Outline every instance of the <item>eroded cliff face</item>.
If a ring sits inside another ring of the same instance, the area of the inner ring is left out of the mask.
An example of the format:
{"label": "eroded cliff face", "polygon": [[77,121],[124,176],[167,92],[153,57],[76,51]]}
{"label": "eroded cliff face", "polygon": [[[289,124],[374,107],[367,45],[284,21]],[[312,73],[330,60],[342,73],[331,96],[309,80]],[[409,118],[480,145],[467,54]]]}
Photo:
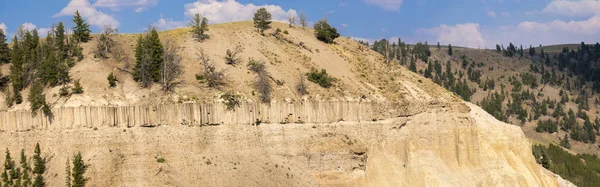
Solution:
{"label": "eroded cliff face", "polygon": [[[90,165],[87,175],[90,186],[339,186],[559,186],[559,178],[537,165],[531,153],[531,144],[518,127],[499,122],[475,105],[458,103],[447,107],[433,107],[402,117],[393,117],[383,120],[356,120],[360,117],[346,117],[344,122],[336,120],[325,122],[280,124],[276,122],[254,126],[247,124],[224,123],[216,126],[203,126],[171,124],[149,128],[123,125],[113,126],[101,126],[96,130],[90,128],[46,129],[34,129],[26,132],[7,130],[0,133],[0,147],[6,147],[14,153],[25,147],[29,156],[36,142],[40,143],[48,159],[47,183],[50,187],[64,185],[64,170],[67,157],[81,150],[84,160]],[[305,109],[309,113],[322,113],[317,109]],[[333,111],[356,111],[352,107]],[[167,161],[161,164],[155,160],[160,157]],[[370,113],[361,113],[361,117]]]}

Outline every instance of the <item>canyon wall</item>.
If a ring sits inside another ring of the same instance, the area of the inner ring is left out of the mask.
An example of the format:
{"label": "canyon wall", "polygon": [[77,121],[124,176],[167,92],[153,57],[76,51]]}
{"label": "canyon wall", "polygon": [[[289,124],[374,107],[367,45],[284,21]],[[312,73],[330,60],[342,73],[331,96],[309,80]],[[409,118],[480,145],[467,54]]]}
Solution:
{"label": "canyon wall", "polygon": [[217,102],[213,103],[195,103],[171,104],[148,106],[91,106],[54,108],[52,117],[46,116],[40,112],[35,116],[29,111],[14,111],[0,112],[0,131],[6,131],[11,132],[38,129],[50,130],[109,127],[129,127],[171,125],[188,125],[192,126],[224,124],[247,125],[255,123],[259,121],[267,123],[327,123],[341,121],[361,121],[379,119],[413,114],[420,110],[424,110],[424,107],[403,107],[407,110],[395,111],[393,115],[386,109],[388,104],[376,102],[360,101],[308,101],[295,103],[277,102],[267,105],[249,102],[243,102],[233,110],[228,110],[225,104]]}

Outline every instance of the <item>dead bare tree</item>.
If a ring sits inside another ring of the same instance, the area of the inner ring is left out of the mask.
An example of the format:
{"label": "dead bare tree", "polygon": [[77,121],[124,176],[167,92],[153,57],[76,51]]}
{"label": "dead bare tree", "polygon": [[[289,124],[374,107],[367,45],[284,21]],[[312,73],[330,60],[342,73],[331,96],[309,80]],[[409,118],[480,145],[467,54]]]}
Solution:
{"label": "dead bare tree", "polygon": [[271,102],[271,98],[270,98],[272,90],[272,87],[269,81],[268,74],[267,75],[266,71],[263,71],[258,74],[258,79],[256,84],[258,91],[260,94],[260,98],[263,103],[269,103]]}
{"label": "dead bare tree", "polygon": [[266,70],[266,67],[263,62],[260,62],[255,60],[251,58],[248,63],[248,68],[252,71],[256,73],[257,73],[257,82],[255,83],[256,89],[259,93],[261,102],[266,103],[270,103],[270,98],[272,90],[272,87],[269,81],[269,76]]}
{"label": "dead bare tree", "polygon": [[211,61],[210,57],[205,53],[203,49],[200,49],[199,53],[198,54],[200,60],[204,68],[204,71],[201,79],[204,79],[208,86],[212,88],[217,88],[220,86],[225,84],[226,75],[225,74],[225,70],[217,70],[215,65]]}
{"label": "dead bare tree", "polygon": [[161,67],[161,82],[163,91],[168,92],[166,91],[172,91],[172,89],[180,82],[176,82],[183,73],[182,64],[181,66],[182,57],[178,55],[179,50],[179,46],[172,40],[168,39],[163,45],[163,67]]}
{"label": "dead bare tree", "polygon": [[300,80],[296,86],[296,90],[298,93],[299,94],[303,96],[304,95],[308,94],[307,86],[305,82],[303,77],[301,75]]}
{"label": "dead bare tree", "polygon": [[306,28],[308,25],[308,20],[307,16],[303,13],[305,12],[300,12],[299,17],[300,25],[304,28]]}
{"label": "dead bare tree", "polygon": [[287,19],[288,19],[289,26],[291,29],[294,25],[295,27],[296,22],[296,18],[294,14],[292,13],[294,12],[290,12],[288,15]]}
{"label": "dead bare tree", "polygon": [[97,41],[96,50],[94,51],[95,55],[104,58],[108,58],[108,53],[112,53],[119,50],[115,50],[117,43],[114,39],[114,36],[118,34],[118,30],[109,26],[105,26],[102,32],[98,38],[97,37]]}
{"label": "dead bare tree", "polygon": [[234,48],[234,50],[233,51],[229,49],[227,50],[225,58],[226,64],[233,65],[234,65],[238,64],[241,60],[240,53],[242,53],[244,49],[243,48],[242,46],[238,45]]}

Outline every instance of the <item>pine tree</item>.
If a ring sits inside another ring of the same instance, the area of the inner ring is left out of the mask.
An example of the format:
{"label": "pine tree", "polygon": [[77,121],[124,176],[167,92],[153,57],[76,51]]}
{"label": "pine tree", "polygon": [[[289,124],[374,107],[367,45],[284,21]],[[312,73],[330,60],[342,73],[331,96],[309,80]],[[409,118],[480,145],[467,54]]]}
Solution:
{"label": "pine tree", "polygon": [[[333,43],[334,40],[340,36],[341,35],[337,32],[336,28],[330,26],[327,21],[326,19],[323,19],[319,21],[313,26],[315,30],[315,35],[317,39],[326,43]],[[388,44],[387,42],[386,45]]]}
{"label": "pine tree", "polygon": [[66,175],[65,179],[66,187],[71,187],[72,185],[71,172],[71,168],[70,164],[69,157],[67,157],[65,173]]}
{"label": "pine tree", "polygon": [[79,153],[74,156],[73,161],[73,166],[71,174],[73,179],[72,183],[72,187],[84,187],[87,180],[84,176],[85,173],[87,169],[87,167],[84,162],[82,158],[80,151]]}
{"label": "pine tree", "polygon": [[29,172],[32,170],[27,162],[27,158],[24,151],[25,150],[21,150],[21,156],[20,161],[22,173],[21,182],[21,186],[24,187],[29,187],[27,186],[31,185],[31,179],[29,176]]}
{"label": "pine tree", "polygon": [[151,30],[146,34],[139,37],[136,46],[136,64],[134,70],[133,76],[135,80],[142,83],[142,87],[147,87],[153,82],[158,82],[160,79],[160,71],[163,64],[163,46],[160,41],[157,31],[152,27]]}
{"label": "pine tree", "polygon": [[449,44],[448,49],[448,55],[451,56],[453,55],[452,47],[451,44]]}
{"label": "pine tree", "polygon": [[79,13],[79,11],[77,10],[72,21],[75,25],[73,29],[73,33],[74,39],[78,40],[76,41],[87,43],[90,39],[90,35],[91,31],[89,27],[90,25],[83,19]]}
{"label": "pine tree", "polygon": [[271,14],[265,9],[267,8],[260,8],[254,15],[254,19],[253,17],[254,23],[254,27],[257,28],[260,33],[263,34],[266,29],[270,28],[271,20]]}
{"label": "pine tree", "polygon": [[190,21],[189,26],[190,26],[192,30],[191,31],[193,34],[194,38],[195,38],[200,41],[206,39],[207,37],[205,33],[205,32],[209,30],[208,27],[208,20],[206,17],[202,17],[200,14],[196,13],[193,19]]}
{"label": "pine tree", "polygon": [[35,149],[33,159],[34,163],[33,174],[35,174],[36,175],[32,186],[35,187],[44,187],[45,185],[43,174],[45,173],[46,167],[45,165],[46,161],[41,155],[41,150],[39,144],[40,143],[37,143]]}
{"label": "pine tree", "polygon": [[30,103],[31,111],[33,116],[37,116],[37,111],[46,105],[45,96],[43,93],[43,88],[42,84],[38,81],[35,81],[30,91],[29,98],[28,96],[28,100]]}
{"label": "pine tree", "polygon": [[58,26],[56,28],[54,33],[55,35],[54,44],[56,48],[58,56],[57,54],[57,56],[63,59],[66,59],[67,57],[67,49],[65,43],[65,30],[64,26],[62,22],[59,22]]}
{"label": "pine tree", "polygon": [[72,91],[73,94],[82,94],[84,92],[82,87],[80,83],[80,80],[76,80],[73,88]]}
{"label": "pine tree", "polygon": [[409,70],[416,73],[417,72],[416,63],[415,61],[417,61],[413,58],[412,57],[410,62],[409,69]]}
{"label": "pine tree", "polygon": [[11,53],[10,48],[9,48],[7,43],[5,42],[7,41],[6,36],[3,30],[1,28],[0,30],[0,64],[5,64],[10,62],[11,58]]}
{"label": "pine tree", "polygon": [[22,49],[25,46],[21,47],[22,43],[17,38],[17,36],[14,36],[13,43],[13,49],[11,52],[11,58],[10,77],[15,95],[21,91],[24,87],[25,86],[23,78],[23,58]]}

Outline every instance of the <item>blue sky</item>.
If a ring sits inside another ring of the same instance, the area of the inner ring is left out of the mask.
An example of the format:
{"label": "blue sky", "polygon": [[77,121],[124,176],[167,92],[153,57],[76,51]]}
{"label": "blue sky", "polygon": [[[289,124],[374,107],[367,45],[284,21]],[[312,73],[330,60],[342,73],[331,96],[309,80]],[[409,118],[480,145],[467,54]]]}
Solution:
{"label": "blue sky", "polygon": [[104,0],[0,0],[0,29],[5,29],[11,36],[21,24],[29,29],[36,28],[43,34],[54,23],[61,21],[72,27],[71,18],[75,10],[79,10],[92,26],[93,31],[97,32],[105,25],[117,26],[122,33],[142,32],[149,24],[164,30],[185,26],[193,14],[198,13],[207,17],[211,23],[218,23],[245,20],[251,20],[253,12],[260,7],[266,6],[276,20],[284,20],[288,14],[296,15],[302,10],[314,22],[326,16],[331,24],[338,28],[343,36],[372,41],[376,39],[387,38],[396,41],[398,37],[407,42],[427,41],[431,44],[439,43],[478,48],[493,47],[497,43],[506,44],[510,42],[517,44],[530,45],[585,42],[590,43],[600,42],[600,1],[596,0],[579,1],[549,0],[427,0],[265,0]]}

